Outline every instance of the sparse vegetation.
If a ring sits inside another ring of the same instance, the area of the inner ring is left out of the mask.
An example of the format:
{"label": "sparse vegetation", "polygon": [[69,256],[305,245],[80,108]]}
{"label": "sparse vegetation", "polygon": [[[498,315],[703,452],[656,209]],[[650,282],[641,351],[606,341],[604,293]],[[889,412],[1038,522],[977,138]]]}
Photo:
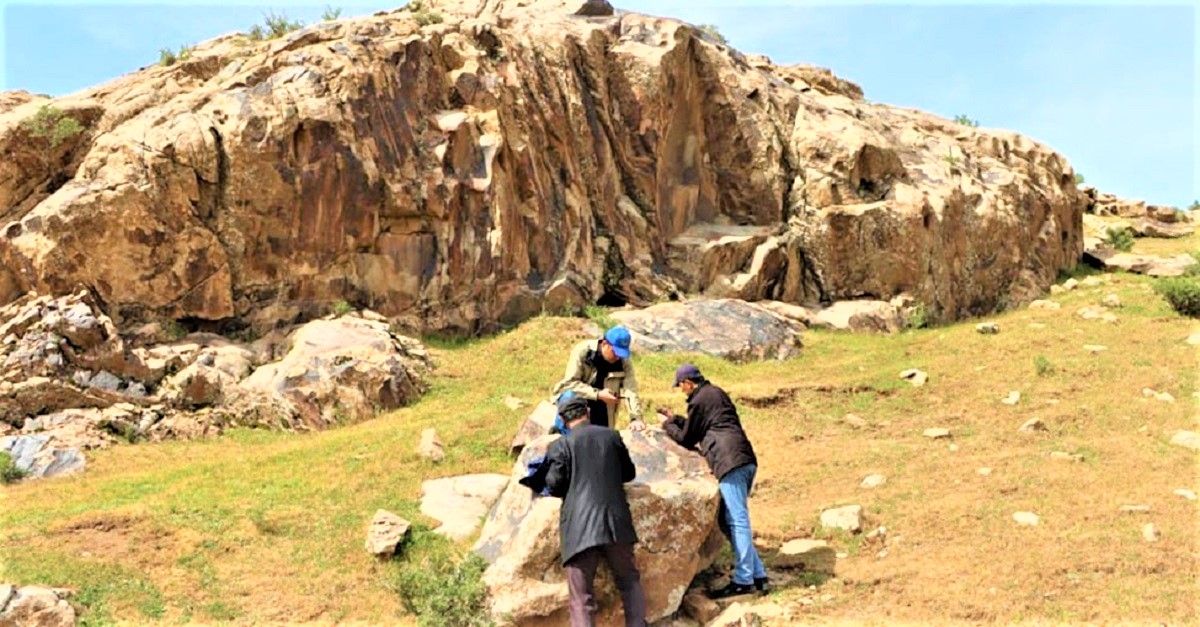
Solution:
{"label": "sparse vegetation", "polygon": [[278,38],[304,27],[304,22],[291,20],[284,14],[277,14],[268,11],[264,16],[263,24],[253,26],[247,34],[248,38],[255,41],[260,41]]}
{"label": "sparse vegetation", "polygon": [[1130,229],[1118,227],[1107,228],[1103,239],[1104,243],[1116,250],[1126,252],[1131,251],[1134,245],[1135,241],[1134,235]]}
{"label": "sparse vegetation", "polygon": [[1074,182],[1076,186],[1085,184],[1085,178],[1083,174],[1077,172],[1074,175]]}
{"label": "sparse vegetation", "polygon": [[340,19],[343,12],[341,8],[334,8],[330,6],[326,6],[321,19],[324,21],[334,21]]}
{"label": "sparse vegetation", "polygon": [[960,114],[954,117],[954,122],[958,124],[973,127],[979,127],[979,122],[965,115]]}
{"label": "sparse vegetation", "polygon": [[355,310],[355,306],[344,300],[335,302],[332,308],[333,313],[338,316],[342,316]]}
{"label": "sparse vegetation", "polygon": [[919,329],[929,327],[929,318],[927,306],[922,302],[918,301],[908,308],[905,314],[904,319],[905,327],[909,329]]}
{"label": "sparse vegetation", "polygon": [[486,590],[481,578],[488,564],[474,552],[457,555],[444,538],[425,530],[414,532],[403,550],[406,557],[397,575],[396,589],[406,610],[416,616],[418,627],[488,627],[493,625],[485,610]]}
{"label": "sparse vegetation", "polygon": [[1034,357],[1035,372],[1040,377],[1044,377],[1054,373],[1055,371],[1055,367],[1046,356],[1039,354]]}
{"label": "sparse vegetation", "polygon": [[75,119],[57,108],[50,105],[44,105],[32,116],[22,121],[19,126],[34,139],[45,141],[50,149],[56,148],[69,139],[79,134],[84,130],[82,125]]}
{"label": "sparse vegetation", "polygon": [[1200,212],[1200,200],[1196,200],[1187,208],[1191,212]]}
{"label": "sparse vegetation", "polygon": [[438,13],[421,10],[414,12],[414,19],[419,26],[426,26],[443,22],[442,16]]}
{"label": "sparse vegetation", "polygon": [[1200,317],[1200,279],[1192,276],[1162,279],[1155,284],[1155,291],[1162,295],[1174,310],[1182,315],[1190,317]]}
{"label": "sparse vegetation", "polygon": [[[886,335],[807,330],[799,357],[738,364],[707,356],[642,352],[635,355],[644,405],[685,408],[671,378],[680,361],[693,361],[733,397],[760,461],[752,512],[768,565],[782,540],[815,535],[821,508],[855,502],[865,507],[867,527],[862,534],[825,536],[844,557],[816,595],[804,586],[822,582],[797,571],[786,572],[770,599],[807,622],[865,622],[917,625],[986,614],[988,624],[1063,624],[1136,622],[1146,616],[1175,626],[1194,619],[1196,559],[1172,544],[1195,536],[1195,511],[1170,493],[1194,476],[1194,452],[1168,443],[1172,432],[1192,424],[1195,354],[1183,344],[1197,320],[1176,315],[1144,275],[1104,274],[1105,284],[1052,295],[1062,310],[1020,309],[990,316],[1004,332],[984,337],[975,331],[976,320],[937,325],[934,331]],[[0,560],[10,581],[48,582],[77,589],[91,624],[228,623],[273,624],[319,617],[332,624],[414,624],[401,593],[401,571],[427,567],[423,578],[442,582],[445,605],[470,606],[472,565],[458,562],[469,544],[429,544],[422,531],[436,523],[420,514],[421,481],[434,477],[411,450],[423,428],[435,427],[448,446],[436,476],[512,471],[508,443],[525,416],[499,404],[504,397],[545,398],[579,332],[581,319],[538,316],[507,332],[468,341],[427,342],[437,365],[430,392],[410,406],[337,429],[299,434],[235,428],[207,440],[149,443],[88,451],[89,465],[82,479],[22,482],[5,487],[0,519]],[[370,564],[362,549],[367,520],[381,507],[414,522],[414,539],[397,560]],[[1111,292],[1121,295],[1120,324],[1083,320],[1075,312]],[[1143,541],[1138,520],[1117,509],[1124,503],[1150,503],[1163,541]],[[1178,254],[1200,248],[1197,237],[1154,241],[1155,253]],[[957,452],[920,435],[935,425],[952,428]],[[921,388],[897,378],[897,373],[918,365],[931,376]],[[1019,527],[1010,518],[1015,511],[1035,511],[1043,520],[1040,528]],[[1037,416],[1049,429],[1038,437],[1018,436],[1016,427]],[[1050,450],[1085,453],[1083,464],[1047,460]],[[873,472],[888,476],[887,484],[867,491],[854,486]],[[1056,368],[1053,376],[1038,376],[1033,358],[1040,354]],[[1176,396],[1174,404],[1143,397],[1145,386]],[[1009,390],[1021,390],[1022,402],[1009,408],[998,402]],[[886,547],[867,536],[881,525],[890,531]],[[844,421],[848,412],[861,416],[870,428],[855,428]],[[912,542],[921,542],[921,567],[911,568]],[[1082,344],[1104,344],[1109,350],[1091,354]],[[319,590],[353,590],[355,594],[321,594]]]}
{"label": "sparse vegetation", "polygon": [[16,466],[15,462],[9,453],[5,452],[0,452],[0,483],[9,484],[19,481],[27,476],[26,472]]}
{"label": "sparse vegetation", "polygon": [[178,62],[187,60],[195,47],[184,45],[176,52],[166,48],[160,50],[159,65],[166,67],[171,66]]}
{"label": "sparse vegetation", "polygon": [[959,156],[955,155],[952,149],[948,149],[947,154],[943,156],[943,160],[952,167],[956,167],[961,163],[961,159]]}
{"label": "sparse vegetation", "polygon": [[701,24],[696,27],[702,34],[722,45],[728,45],[728,41],[719,30],[717,26],[712,24]]}
{"label": "sparse vegetation", "polygon": [[594,322],[603,329],[607,329],[617,325],[617,323],[610,315],[607,309],[598,305],[590,304],[584,307],[584,316]]}

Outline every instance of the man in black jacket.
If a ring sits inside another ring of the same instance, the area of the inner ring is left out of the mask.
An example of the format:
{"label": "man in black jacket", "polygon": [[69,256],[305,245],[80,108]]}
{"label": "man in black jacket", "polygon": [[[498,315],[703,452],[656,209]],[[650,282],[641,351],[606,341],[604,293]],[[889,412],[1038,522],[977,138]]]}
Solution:
{"label": "man in black jacket", "polygon": [[561,555],[570,594],[571,627],[592,627],[596,610],[593,585],[597,568],[602,559],[608,563],[622,597],[626,627],[645,627],[646,602],[634,556],[634,546],[638,541],[623,484],[636,478],[636,469],[619,433],[612,429],[589,424],[589,410],[585,398],[577,396],[562,400],[557,409],[567,427],[567,434],[551,444],[546,456],[547,469],[545,482],[551,495],[564,499],[560,515]]}
{"label": "man in black jacket", "polygon": [[705,379],[695,365],[686,364],[677,368],[674,385],[687,395],[687,420],[663,408],[658,409],[663,418],[663,428],[670,437],[685,448],[696,450],[704,457],[718,481],[721,498],[721,529],[730,540],[735,558],[734,571],[728,586],[708,593],[711,598],[721,598],[765,590],[768,582],[765,568],[754,546],[747,502],[757,469],[757,460],[752,446],[741,425],[739,417],[731,399],[723,390]]}

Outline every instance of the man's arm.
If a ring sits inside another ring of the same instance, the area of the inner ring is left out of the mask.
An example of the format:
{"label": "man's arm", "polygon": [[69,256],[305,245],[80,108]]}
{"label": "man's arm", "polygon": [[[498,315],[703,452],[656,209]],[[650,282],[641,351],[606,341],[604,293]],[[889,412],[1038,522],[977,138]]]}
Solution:
{"label": "man's arm", "polygon": [[571,391],[579,396],[588,400],[596,400],[598,391],[588,383],[584,381],[584,365],[589,343],[585,341],[578,344],[573,348],[569,356],[564,376],[552,389],[552,395],[557,396],[566,391]]}
{"label": "man's arm", "polygon": [[664,424],[664,429],[669,436],[683,447],[694,450],[704,435],[706,421],[703,410],[697,405],[689,405],[688,416],[686,420],[676,415]]}
{"label": "man's arm", "polygon": [[565,498],[569,489],[571,477],[571,467],[570,452],[563,437],[552,442],[547,453],[545,463],[547,467],[545,482],[550,491],[551,496]]}

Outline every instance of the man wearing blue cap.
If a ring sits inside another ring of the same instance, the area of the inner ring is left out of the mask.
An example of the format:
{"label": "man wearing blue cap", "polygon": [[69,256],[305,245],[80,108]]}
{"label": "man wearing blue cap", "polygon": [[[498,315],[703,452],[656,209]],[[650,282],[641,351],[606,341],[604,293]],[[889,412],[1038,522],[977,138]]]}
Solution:
{"label": "man wearing blue cap", "polygon": [[620,435],[613,430],[589,424],[587,403],[582,397],[575,396],[560,399],[557,410],[565,425],[565,435],[551,443],[546,454],[545,484],[551,496],[563,498],[560,516],[561,559],[568,585],[571,627],[592,627],[597,609],[594,594],[594,582],[598,567],[602,561],[608,564],[622,599],[626,627],[646,627],[646,601],[634,555],[634,546],[638,540],[624,486],[636,477],[636,468]]}
{"label": "man wearing blue cap", "polygon": [[733,574],[728,586],[709,592],[710,598],[722,598],[754,592],[765,592],[768,584],[767,573],[754,544],[748,508],[748,498],[757,470],[757,459],[752,446],[742,427],[736,408],[727,393],[704,378],[697,367],[691,364],[684,364],[676,370],[674,385],[686,395],[688,408],[686,420],[664,408],[657,410],[663,420],[662,425],[667,434],[683,447],[700,451],[718,481],[721,498],[719,526],[731,543],[735,561]]}
{"label": "man wearing blue cap", "polygon": [[554,386],[551,393],[557,397],[569,390],[587,401],[590,420],[594,425],[615,427],[618,410],[618,400],[625,399],[631,416],[630,428],[636,432],[645,428],[642,419],[642,408],[637,388],[637,383],[630,357],[631,333],[623,326],[614,326],[606,331],[603,337],[597,340],[585,340],[575,345],[571,352],[563,379]]}

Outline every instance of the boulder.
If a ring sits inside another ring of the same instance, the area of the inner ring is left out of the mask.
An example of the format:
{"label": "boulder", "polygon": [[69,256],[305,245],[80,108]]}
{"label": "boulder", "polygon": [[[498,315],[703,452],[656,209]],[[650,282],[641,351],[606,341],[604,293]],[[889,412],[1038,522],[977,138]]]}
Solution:
{"label": "boulder", "polygon": [[[716,482],[702,457],[679,447],[658,429],[639,433],[621,431],[639,474],[626,488],[640,542],[636,547],[636,557],[647,599],[649,621],[654,621],[676,613],[694,577],[711,563],[721,545],[716,520],[719,499]],[[529,442],[514,465],[512,479],[487,518],[474,550],[490,564],[483,577],[488,589],[490,608],[494,616],[508,616],[515,625],[566,625],[567,586],[562,574],[558,522],[561,499],[534,496],[531,490],[515,481],[525,475],[528,462],[544,455],[549,443],[561,436],[551,435]],[[620,598],[609,575],[603,574],[597,580],[598,625],[620,625]]]}
{"label": "boulder", "polygon": [[799,568],[806,572],[813,572],[824,573],[832,575],[835,571],[837,558],[835,549],[823,540],[801,539],[794,539],[783,544],[772,563],[775,568]]}
{"label": "boulder", "polygon": [[1191,236],[1195,231],[1194,227],[1180,223],[1172,223],[1162,222],[1154,219],[1144,218],[1136,222],[1133,227],[1134,234],[1139,237],[1160,238],[1179,238]]}
{"label": "boulder", "polygon": [[313,321],[299,328],[289,338],[290,349],[282,360],[262,366],[237,385],[241,388],[286,398],[295,405],[299,424],[317,428],[370,418],[380,411],[398,408],[415,400],[427,389],[426,379],[431,369],[431,364],[420,342],[391,333],[387,324],[358,317],[343,316],[338,318]]}
{"label": "boulder", "polygon": [[365,547],[368,553],[380,558],[387,558],[395,555],[397,548],[405,538],[411,525],[408,521],[390,512],[381,509],[376,512],[369,527]]}
{"label": "boulder", "polygon": [[77,617],[74,609],[66,598],[68,591],[37,586],[24,586],[0,585],[0,627],[74,627]]}
{"label": "boulder", "polygon": [[515,455],[519,454],[526,444],[550,433],[557,415],[557,409],[554,403],[542,400],[522,423],[512,441],[510,447],[511,453]]}
{"label": "boulder", "polygon": [[423,481],[421,488],[421,513],[442,523],[433,531],[459,541],[472,537],[479,528],[480,522],[496,502],[508,483],[508,477],[500,474],[473,474]]}
{"label": "boulder", "polygon": [[1090,265],[1106,271],[1123,271],[1157,277],[1171,277],[1184,275],[1188,268],[1198,261],[1189,254],[1182,254],[1171,257],[1163,257],[1152,255],[1144,255],[1120,252],[1101,247],[1088,249],[1084,254],[1083,260]]}
{"label": "boulder", "polygon": [[707,354],[735,361],[786,359],[798,353],[801,346],[801,325],[757,304],[731,299],[665,303],[638,310],[617,311],[611,314],[612,319],[629,328],[633,335],[633,350],[655,352],[694,352]]}

